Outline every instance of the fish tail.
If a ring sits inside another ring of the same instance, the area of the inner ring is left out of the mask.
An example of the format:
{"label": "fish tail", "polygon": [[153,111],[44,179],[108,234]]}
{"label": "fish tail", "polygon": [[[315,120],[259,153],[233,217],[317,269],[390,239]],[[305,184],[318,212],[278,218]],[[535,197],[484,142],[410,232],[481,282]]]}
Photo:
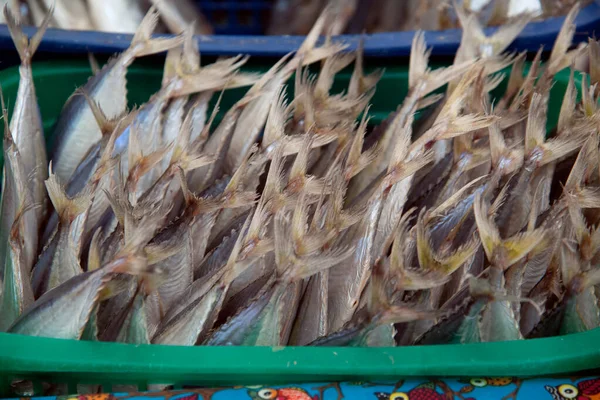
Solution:
{"label": "fish tail", "polygon": [[207,68],[203,68],[193,73],[184,73],[178,72],[175,79],[181,82],[180,88],[171,92],[171,96],[180,96],[203,91],[228,89],[252,85],[260,80],[260,75],[255,73],[249,73],[239,72],[239,69],[248,61],[249,56],[238,55],[238,56],[215,63],[215,67]]}
{"label": "fish tail", "polygon": [[182,35],[172,38],[166,38],[152,39],[151,36],[155,29],[158,22],[159,16],[158,12],[155,6],[152,6],[143,19],[134,35],[131,45],[128,50],[132,53],[132,59],[138,57],[154,54],[169,50],[182,44],[184,39]]}
{"label": "fish tail", "polygon": [[101,252],[101,243],[100,243],[102,235],[102,228],[98,228],[94,233],[91,240],[88,257],[88,263],[87,267],[88,271],[99,269],[101,266],[101,261],[102,257]]}
{"label": "fish tail", "polygon": [[129,254],[124,256],[117,258],[105,266],[106,272],[113,273],[121,273],[135,276],[142,275],[147,275],[164,274],[164,271],[158,265],[150,265],[147,261],[146,257],[138,256],[133,254]]}
{"label": "fish tail", "polygon": [[149,154],[143,155],[140,153],[134,163],[130,164],[131,166],[128,178],[128,185],[136,185],[140,178],[154,168],[157,164],[163,160],[173,146],[173,142],[168,144]]}
{"label": "fish tail", "polygon": [[7,4],[4,9],[4,14],[9,31],[12,39],[18,52],[23,65],[30,65],[32,57],[37,49],[50,22],[53,14],[54,4],[53,4],[35,34],[30,38],[23,32],[21,22],[16,19]]}
{"label": "fish tail", "polygon": [[564,22],[554,44],[548,63],[548,70],[552,75],[568,65],[568,60],[567,53],[572,43],[576,28],[574,21],[580,10],[581,6],[579,2],[576,2],[571,9],[565,18]]}
{"label": "fish tail", "polygon": [[84,96],[90,108],[97,123],[100,128],[103,135],[110,134],[114,128],[115,121],[109,119],[104,112],[101,107],[99,103],[92,98],[82,86],[75,90],[75,94]]}
{"label": "fish tail", "polygon": [[92,192],[86,191],[73,198],[69,198],[58,180],[57,175],[53,173],[51,164],[50,169],[49,177],[45,182],[48,193],[54,207],[61,219],[67,221],[71,221],[79,215],[87,210],[91,204],[93,196]]}

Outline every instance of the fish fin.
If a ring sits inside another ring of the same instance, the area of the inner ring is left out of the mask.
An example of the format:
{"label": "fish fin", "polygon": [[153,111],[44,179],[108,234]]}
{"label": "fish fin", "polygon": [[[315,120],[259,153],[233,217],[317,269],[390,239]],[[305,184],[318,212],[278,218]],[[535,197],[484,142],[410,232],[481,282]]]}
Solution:
{"label": "fish fin", "polygon": [[353,72],[351,76],[348,88],[348,95],[351,97],[357,97],[375,87],[383,75],[384,71],[383,69],[376,69],[368,75],[364,75],[363,59],[364,47],[364,38],[361,37],[357,48]]}
{"label": "fish fin", "polygon": [[118,273],[136,276],[164,273],[160,267],[148,264],[146,258],[142,256],[132,254],[128,254],[123,256],[118,257],[103,267],[103,270],[108,273]]}
{"label": "fish fin", "polygon": [[62,220],[70,222],[76,218],[80,214],[84,212],[88,209],[92,202],[93,194],[88,191],[81,193],[75,197],[69,198],[61,184],[59,183],[58,178],[52,171],[52,167],[50,164],[49,172],[49,176],[45,183],[51,202]]}
{"label": "fish fin", "polygon": [[417,252],[419,263],[423,269],[428,270],[441,277],[445,277],[453,272],[465,263],[475,252],[479,247],[479,241],[474,239],[465,244],[449,255],[441,256],[434,250],[428,234],[425,227],[425,213],[423,208],[417,221]]}
{"label": "fish fin", "polygon": [[507,255],[505,268],[515,263],[520,260],[533,250],[545,237],[546,231],[542,229],[537,229],[533,231],[524,232],[504,240],[502,244],[506,251]]}
{"label": "fish fin", "polygon": [[362,85],[364,77],[363,57],[364,47],[364,38],[362,35],[359,40],[358,46],[356,51],[356,55],[355,59],[353,72],[351,76],[348,88],[348,93],[350,96],[357,97],[362,91]]}
{"label": "fish fin", "polygon": [[529,113],[527,122],[525,142],[525,153],[531,153],[535,147],[540,146],[544,143],[546,133],[546,129],[545,129],[547,117],[546,113],[547,109],[547,101],[542,94],[534,93],[532,97],[529,109]]}
{"label": "fish fin", "polygon": [[[364,144],[364,138],[367,132],[368,123],[370,119],[368,116],[370,109],[370,105],[365,112],[358,127],[353,136],[348,148],[345,163],[345,169],[348,171],[352,171],[352,173],[346,173],[346,179],[348,180],[359,172],[353,173],[359,163]],[[377,148],[377,144],[375,144],[367,151]],[[337,168],[337,162],[332,165],[332,168]]]}
{"label": "fish fin", "polygon": [[210,131],[215,119],[218,114],[220,109],[221,103],[225,89],[222,89],[219,95],[208,120],[199,136],[199,139],[204,141],[209,137]]}
{"label": "fish fin", "polygon": [[[120,120],[128,115],[126,110],[122,113],[113,119],[109,119],[104,112],[101,107],[99,103],[92,98],[87,92],[84,87],[80,87],[76,89],[75,94],[82,95],[86,100],[99,127],[103,135],[110,135],[113,131]],[[133,116],[129,117],[132,121]]]}
{"label": "fish fin", "polygon": [[439,260],[442,267],[445,274],[451,274],[459,268],[469,260],[475,253],[478,250],[481,243],[477,237],[472,237],[474,238],[462,245],[452,253]]}
{"label": "fish fin", "polygon": [[560,159],[569,155],[581,148],[588,136],[584,135],[578,135],[580,136],[570,137],[565,139],[555,138],[549,140],[543,144],[543,153],[541,159],[537,164],[541,166]]}
{"label": "fish fin", "polygon": [[598,150],[600,143],[598,135],[590,135],[590,136],[582,147],[573,166],[564,186],[564,190],[567,192],[572,192],[577,188],[583,185],[598,168],[600,164],[600,160]]}
{"label": "fish fin", "polygon": [[405,162],[402,162],[392,167],[392,168],[384,178],[384,188],[388,188],[407,177],[414,174],[429,164],[434,161],[435,156],[434,152],[430,150],[423,154]]}
{"label": "fish fin", "polygon": [[414,113],[412,113],[406,118],[404,126],[398,126],[395,132],[396,141],[394,147],[394,149],[389,162],[388,171],[390,171],[398,165],[405,161],[405,160],[409,154],[412,137],[412,126],[414,119]]}
{"label": "fish fin", "polygon": [[457,137],[469,132],[481,129],[487,128],[495,122],[499,120],[498,116],[488,115],[467,114],[469,115],[463,115],[452,118],[446,125],[446,129],[440,134],[435,137],[439,140],[448,139]]}
{"label": "fish fin", "polygon": [[93,75],[96,75],[100,70],[101,69],[99,64],[93,53],[89,52],[88,53],[88,61],[90,65],[91,70]]}
{"label": "fish fin", "polygon": [[214,163],[216,159],[212,156],[201,154],[192,154],[185,157],[180,162],[181,167],[186,171],[191,171],[200,168],[200,167]]}
{"label": "fish fin", "polygon": [[586,73],[582,73],[581,83],[582,107],[586,117],[590,117],[594,115],[597,109],[596,100],[594,94],[596,90],[596,83],[590,87],[588,81]]}
{"label": "fish fin", "polygon": [[555,74],[556,73],[566,66],[565,61],[568,49],[571,47],[576,28],[574,21],[580,10],[581,6],[579,2],[576,2],[566,16],[555,42],[548,61],[548,67],[547,67],[551,74]]}
{"label": "fish fin", "polygon": [[424,32],[422,31],[416,31],[412,41],[409,63],[409,88],[415,87],[419,80],[424,78],[428,70],[428,63],[431,52],[426,46]]}
{"label": "fish fin", "polygon": [[486,175],[484,175],[474,179],[458,190],[451,196],[435,208],[430,214],[432,217],[441,216],[457,204],[463,199],[464,194],[471,190],[474,186],[479,184],[483,182],[483,180],[490,177]]}
{"label": "fish fin", "polygon": [[532,19],[531,14],[523,14],[510,23],[502,25],[500,27],[491,37],[487,38],[487,42],[491,45],[494,55],[500,54],[505,51],[508,47],[517,37],[525,27]]}
{"label": "fish fin", "polygon": [[344,50],[347,46],[340,43],[331,43],[331,41],[326,42],[323,46],[315,47],[320,36],[326,28],[326,24],[332,19],[332,12],[331,7],[326,7],[320,15],[307,35],[290,64],[286,68],[288,72],[293,72],[296,68],[298,61],[303,65],[308,65],[329,57]]}
{"label": "fish fin", "polygon": [[560,267],[562,278],[564,285],[568,285],[581,271],[581,266],[580,259],[577,255],[575,251],[567,244],[563,241],[560,251],[560,255],[559,259]]}
{"label": "fish fin", "polygon": [[102,258],[100,244],[102,232],[102,228],[98,228],[94,233],[91,240],[88,257],[88,271],[99,269],[101,266],[101,262]]}
{"label": "fish fin", "polygon": [[573,226],[577,240],[581,244],[584,240],[584,238],[589,236],[590,228],[587,223],[583,214],[581,207],[577,203],[572,201],[568,201],[568,210],[571,222]]}
{"label": "fish fin", "polygon": [[31,60],[39,45],[51,20],[54,9],[54,2],[49,9],[47,14],[34,35],[30,38],[23,32],[21,22],[16,19],[7,4],[4,8],[4,16],[12,39],[19,54],[22,64],[27,65],[31,64]]}
{"label": "fish fin", "polygon": [[238,69],[248,61],[249,57],[240,55],[232,58],[233,62],[226,60],[222,60],[201,69],[197,72],[192,74],[183,74],[177,77],[180,83],[177,87],[171,91],[171,96],[183,96],[193,93],[214,90],[229,89],[253,85],[260,79],[260,75],[255,73],[249,73],[239,72]]}
{"label": "fish fin", "polygon": [[296,182],[305,180],[307,172],[307,168],[308,160],[311,148],[314,141],[314,134],[310,133],[305,134],[304,142],[300,150],[297,154],[289,174],[288,187],[292,186]]}
{"label": "fish fin", "polygon": [[495,250],[502,242],[499,231],[497,227],[490,218],[488,208],[483,199],[481,193],[477,193],[474,202],[474,213],[477,226],[483,247],[489,260],[492,260]]}
{"label": "fish fin", "polygon": [[458,78],[470,69],[475,61],[470,60],[462,63],[455,64],[449,67],[439,68],[429,72],[427,72],[426,84],[423,90],[423,95],[430,93],[438,89],[447,83]]}
{"label": "fish fin", "polygon": [[284,152],[284,145],[280,143],[273,152],[270,165],[262,195],[261,197],[267,201],[273,198],[282,192],[283,188],[284,172],[284,163],[285,159]]}
{"label": "fish fin", "polygon": [[527,75],[523,81],[521,86],[512,100],[511,104],[508,109],[511,111],[516,111],[522,107],[527,106],[529,98],[533,92],[535,83],[538,76],[541,65],[541,59],[543,51],[543,48],[540,48],[536,55],[530,64],[530,67]]}
{"label": "fish fin", "polygon": [[558,134],[566,129],[570,124],[573,118],[575,110],[576,104],[577,91],[575,87],[574,80],[574,69],[572,66],[570,73],[569,79],[565,93],[563,97],[563,101],[561,107],[558,121],[557,130]]}
{"label": "fish fin", "polygon": [[504,98],[510,99],[514,97],[518,92],[524,82],[524,69],[526,56],[526,52],[522,52],[515,58],[512,66],[511,71],[508,82],[507,87],[504,94]]}
{"label": "fish fin", "polygon": [[540,200],[543,193],[547,178],[543,176],[539,181],[534,193],[531,207],[529,211],[529,214],[527,226],[527,231],[533,231],[535,228],[538,216],[539,216],[541,207],[541,202]]}
{"label": "fish fin", "polygon": [[183,43],[184,37],[181,35],[171,38],[152,39],[151,36],[155,29],[159,19],[159,14],[155,6],[152,6],[144,17],[133,37],[131,44],[128,50],[125,50],[132,53],[132,58],[159,53],[181,45]]}
{"label": "fish fin", "polygon": [[139,154],[131,163],[130,159],[130,169],[128,178],[128,186],[131,188],[135,187],[139,179],[148,172],[164,158],[173,147],[173,143],[170,143],[147,155]]}
{"label": "fish fin", "polygon": [[484,93],[488,93],[496,89],[505,79],[505,75],[502,73],[497,73],[486,78],[486,80],[484,86]]}
{"label": "fish fin", "polygon": [[600,208],[600,192],[597,188],[585,187],[579,189],[573,193],[569,193],[567,199],[571,202],[573,202],[583,209],[594,208]]}
{"label": "fish fin", "polygon": [[286,110],[288,105],[286,99],[286,85],[280,85],[275,96],[275,100],[271,105],[264,130],[264,133],[262,141],[262,146],[265,147],[284,137],[285,133],[285,127],[288,117]]}
{"label": "fish fin", "polygon": [[444,94],[440,93],[434,93],[420,99],[416,107],[416,111],[430,106],[437,103],[442,100],[445,96]]}
{"label": "fish fin", "polygon": [[165,59],[163,70],[163,76],[161,85],[164,87],[178,76],[178,73],[180,68],[182,53],[182,47],[176,47],[168,50]]}
{"label": "fish fin", "polygon": [[355,55],[351,53],[343,53],[339,54],[335,54],[324,61],[316,81],[314,89],[314,93],[316,97],[325,99],[329,97],[329,93],[334,81],[335,75],[352,62],[354,61]]}
{"label": "fish fin", "polygon": [[224,268],[224,274],[221,280],[223,283],[228,284],[232,282],[243,273],[248,265],[247,263],[240,263],[238,259],[248,235],[251,221],[254,217],[252,211],[245,220],[237,239],[231,251],[225,267]]}
{"label": "fish fin", "polygon": [[490,148],[492,164],[495,166],[499,166],[502,159],[508,152],[508,149],[505,142],[504,137],[501,131],[499,124],[497,122],[489,125],[489,134]]}

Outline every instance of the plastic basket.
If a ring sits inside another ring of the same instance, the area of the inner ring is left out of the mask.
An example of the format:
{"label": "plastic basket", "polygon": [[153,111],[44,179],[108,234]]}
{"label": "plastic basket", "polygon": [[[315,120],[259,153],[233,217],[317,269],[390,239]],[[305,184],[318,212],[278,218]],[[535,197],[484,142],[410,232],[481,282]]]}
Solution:
{"label": "plastic basket", "polygon": [[[75,392],[78,384],[102,384],[105,391],[111,391],[111,385],[137,385],[139,390],[145,390],[150,384],[203,385],[264,384],[345,380],[349,381],[384,380],[410,376],[529,376],[566,373],[600,367],[600,328],[589,332],[560,337],[496,343],[385,348],[249,347],[189,347],[150,345],[136,345],[51,339],[0,333],[0,397],[11,395],[11,381],[19,379],[32,380],[39,389],[42,382],[67,383],[70,392]],[[62,105],[75,87],[84,83],[91,73],[86,61],[76,63],[52,62],[33,64],[33,70],[37,93],[46,132],[50,132]],[[408,73],[405,67],[392,67],[387,70],[374,97],[372,110],[377,122],[394,109],[406,94]],[[141,104],[160,86],[161,72],[160,68],[133,66],[128,74],[130,103]],[[569,73],[565,70],[557,75],[550,97],[548,129],[552,129],[556,124]],[[14,104],[19,78],[18,68],[12,68],[0,72],[0,83],[10,105]],[[222,111],[240,95],[240,91],[228,91],[223,101]],[[350,74],[340,74],[336,81],[337,88],[347,85]]]}
{"label": "plastic basket", "polygon": [[[303,36],[263,36],[258,34],[263,32],[264,15],[268,13],[268,1],[254,0],[222,1],[212,1],[204,0],[199,2],[207,17],[216,23],[217,35],[197,37],[202,54],[213,55],[227,55],[248,54],[252,56],[282,56],[298,49],[303,40]],[[91,31],[68,31],[49,28],[40,47],[40,51],[60,53],[112,53],[126,49],[130,43],[132,35],[106,33]],[[361,35],[342,35],[334,39],[346,43],[350,50],[357,49],[360,39],[364,38],[364,50],[366,56],[383,57],[408,56],[415,31],[407,31]],[[510,46],[509,50],[536,52],[541,46],[550,50],[564,21],[564,17],[555,17],[527,25],[522,32]],[[434,55],[451,56],[455,54],[461,40],[461,29],[453,29],[441,31],[425,31],[425,38]],[[600,5],[593,3],[581,10],[575,22],[577,26],[574,42],[586,41],[600,26]],[[0,49],[14,49],[7,27],[0,25]],[[489,28],[485,31],[489,36],[497,28]],[[35,28],[26,28],[25,32],[32,34]]]}

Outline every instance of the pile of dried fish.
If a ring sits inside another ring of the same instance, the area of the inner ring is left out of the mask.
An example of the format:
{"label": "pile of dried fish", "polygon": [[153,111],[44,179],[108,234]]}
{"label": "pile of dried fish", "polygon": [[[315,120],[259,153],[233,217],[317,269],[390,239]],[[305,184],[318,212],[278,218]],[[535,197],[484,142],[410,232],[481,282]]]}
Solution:
{"label": "pile of dried fish", "polygon": [[[464,38],[453,66],[430,70],[423,34],[415,35],[410,61],[409,92],[389,118],[371,131],[367,111],[381,72],[364,73],[361,52],[349,54],[336,42],[315,46],[331,15],[323,13],[297,53],[283,58],[262,76],[239,71],[247,58],[239,56],[203,66],[190,30],[177,38],[151,39],[158,12],[148,12],[127,51],[113,58],[66,102],[55,129],[56,147],[46,155],[31,69],[31,59],[51,18],[47,16],[37,34],[27,39],[7,8],[4,12],[21,59],[19,91],[10,124],[5,114],[4,154],[5,160],[1,208],[0,255],[3,259],[0,330],[12,333],[59,338],[178,345],[339,345],[372,346],[509,340],[570,333],[595,328],[600,324],[596,285],[600,283],[600,160],[596,85],[583,78],[579,103],[573,71],[565,92],[556,129],[546,138],[547,109],[554,75],[585,53],[589,55],[591,82],[599,81],[599,44],[594,41],[569,51],[578,7],[572,9],[547,62],[541,64],[541,50],[525,73],[525,55],[501,55],[523,25],[507,25],[490,39],[472,30],[478,27],[466,15]],[[137,109],[127,110],[125,75],[135,58],[167,50],[162,88]],[[217,106],[208,114],[210,99],[226,89],[251,86],[216,125]],[[330,92],[336,74],[354,62],[348,89],[340,95]],[[507,66],[512,66],[504,96],[492,100],[490,92],[501,83]],[[286,83],[293,78],[294,98],[287,101]],[[311,75],[305,66],[321,62],[319,75]]]}
{"label": "pile of dried fish", "polygon": [[[70,30],[92,30],[121,33],[134,33],[152,4],[160,10],[162,26],[157,29],[161,32],[179,34],[186,29],[191,29],[197,34],[213,34],[213,28],[210,23],[204,16],[194,0],[40,0],[0,0],[0,8],[8,5],[17,19],[24,25],[40,25],[49,11],[54,10],[48,26]],[[0,23],[6,23],[5,18],[0,15]],[[195,25],[190,28],[190,23]]]}
{"label": "pile of dried fish", "polygon": [[[455,9],[459,7],[466,13],[473,15],[482,26],[499,26],[522,18],[541,20],[552,17],[565,15],[578,0],[409,0],[275,0],[267,34],[278,35],[305,35],[325,7],[331,7],[337,16],[334,26],[334,34],[347,33],[353,34],[420,30],[441,30],[455,28],[460,28],[460,21]],[[584,4],[591,3],[591,0],[585,0]]]}
{"label": "pile of dried fish", "polygon": [[[474,16],[482,26],[498,26],[518,20],[543,19],[566,14],[577,0],[426,0],[274,0],[265,33],[272,35],[306,35],[325,8],[329,7],[336,17],[332,23],[332,34],[349,33],[353,34],[418,30],[442,30],[460,27],[460,20],[454,9],[459,6],[466,13]],[[39,25],[48,11],[54,6],[54,13],[49,26],[72,30],[95,30],[108,32],[133,33],[152,4],[159,9],[164,26],[160,28],[160,32],[182,33],[190,24],[194,23],[192,30],[197,34],[212,34],[214,30],[212,24],[203,14],[194,0],[0,0],[0,6],[8,5],[24,24]],[[238,23],[243,25],[244,13],[248,11],[246,6],[241,6],[237,13]],[[583,0],[584,5],[593,0]],[[6,22],[0,15],[0,22]],[[217,13],[213,18],[219,18]]]}

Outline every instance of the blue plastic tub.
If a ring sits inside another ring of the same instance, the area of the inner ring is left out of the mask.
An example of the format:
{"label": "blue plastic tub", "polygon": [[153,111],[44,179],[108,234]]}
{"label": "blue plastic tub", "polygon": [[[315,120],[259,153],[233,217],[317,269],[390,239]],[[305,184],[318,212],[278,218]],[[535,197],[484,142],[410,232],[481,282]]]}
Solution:
{"label": "blue plastic tub", "polygon": [[233,35],[260,35],[264,33],[269,16],[271,7],[273,6],[273,0],[195,0],[202,11],[202,12],[212,24],[216,34]]}
{"label": "blue plastic tub", "polygon": [[[233,55],[242,53],[254,56],[273,56],[278,57],[296,50],[304,38],[300,36],[265,36],[255,35],[263,29],[261,13],[267,13],[271,2],[267,0],[207,1],[198,1],[207,17],[216,22],[216,35],[198,37],[202,54],[213,55]],[[54,29],[49,29],[40,47],[40,51],[59,53],[112,53],[124,50],[130,43],[131,35],[94,32],[77,32]],[[550,49],[563,22],[565,17],[556,17],[529,24],[511,46],[509,50],[526,51],[537,51],[541,46]],[[406,56],[410,54],[410,47],[414,31],[405,31],[364,35],[366,56],[383,57]],[[454,55],[459,45],[462,31],[456,29],[441,31],[426,31],[425,36],[428,47],[433,47],[433,55]],[[574,42],[586,41],[589,36],[594,36],[597,28],[600,32],[600,5],[593,3],[581,10],[576,20],[577,27]],[[15,49],[6,26],[0,25],[0,49]],[[335,39],[347,43],[352,50],[358,46],[361,35],[341,35]],[[489,28],[486,34],[491,34],[497,28]],[[32,33],[34,28],[27,28],[26,33]]]}

